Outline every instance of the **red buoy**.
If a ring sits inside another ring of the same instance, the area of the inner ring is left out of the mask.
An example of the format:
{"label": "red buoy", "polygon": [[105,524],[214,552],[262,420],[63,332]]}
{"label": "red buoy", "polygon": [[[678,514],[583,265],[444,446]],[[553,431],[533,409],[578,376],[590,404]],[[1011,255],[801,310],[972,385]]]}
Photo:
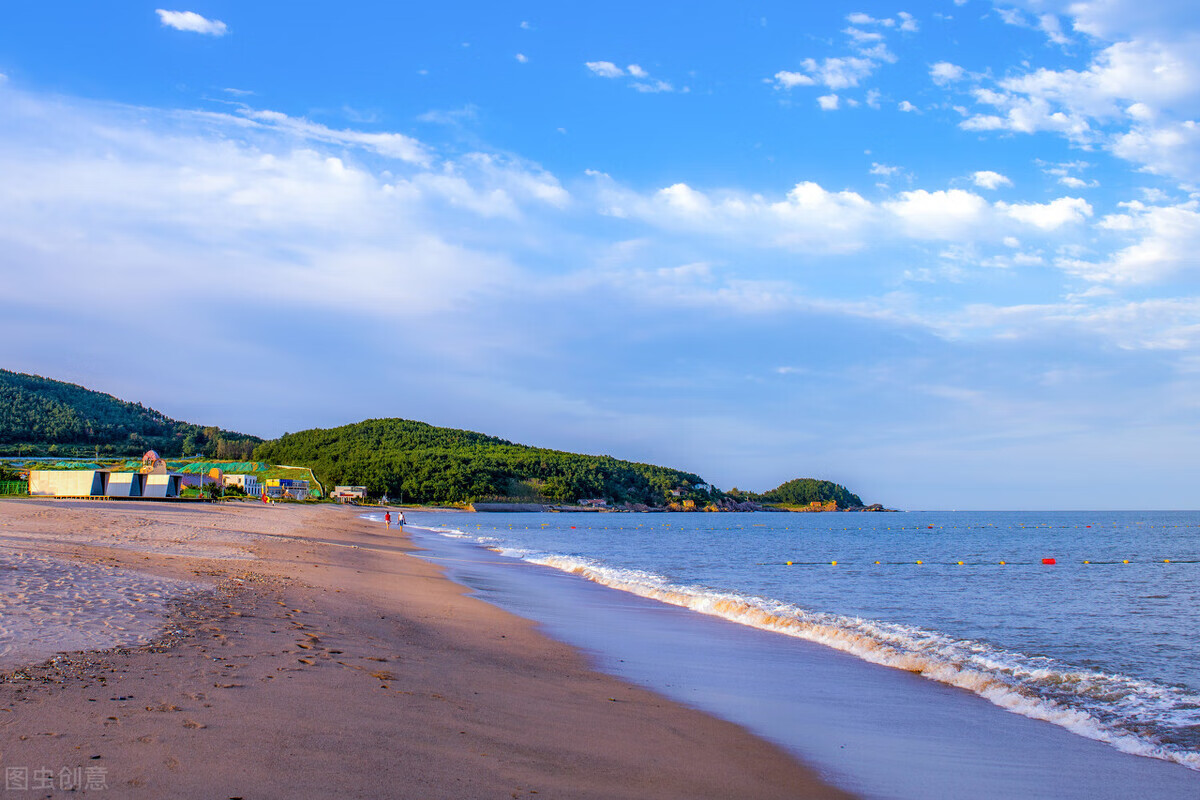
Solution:
{"label": "red buoy", "polygon": [[1056,565],[1056,559],[1054,558],[1042,558],[1042,565]]}

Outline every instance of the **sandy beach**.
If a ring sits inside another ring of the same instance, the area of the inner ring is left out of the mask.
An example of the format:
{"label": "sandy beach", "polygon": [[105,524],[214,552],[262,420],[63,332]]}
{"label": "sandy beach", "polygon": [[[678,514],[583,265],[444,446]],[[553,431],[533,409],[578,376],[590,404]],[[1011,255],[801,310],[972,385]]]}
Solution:
{"label": "sandy beach", "polygon": [[356,510],[332,507],[163,505],[113,502],[10,501],[0,503],[0,551],[6,560],[42,559],[48,570],[75,564],[87,580],[38,625],[90,631],[89,648],[111,635],[117,646],[16,664],[31,652],[15,645],[0,679],[0,760],[5,768],[6,797],[64,797],[81,793],[118,797],[476,797],[641,798],[848,797],[778,748],[735,726],[593,670],[580,653],[539,633],[531,623],[469,596],[430,563],[411,556],[413,546],[405,535],[359,519]]}

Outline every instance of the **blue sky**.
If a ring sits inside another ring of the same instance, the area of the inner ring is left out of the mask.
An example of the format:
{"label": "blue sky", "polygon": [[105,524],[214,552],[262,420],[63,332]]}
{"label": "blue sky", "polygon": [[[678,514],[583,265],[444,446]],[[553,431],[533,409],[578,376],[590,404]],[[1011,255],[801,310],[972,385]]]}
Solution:
{"label": "blue sky", "polygon": [[1200,32],[1185,2],[947,0],[906,5],[761,3],[458,4],[210,2],[165,8],[134,3],[6,4],[0,15],[0,331],[8,345],[4,367],[84,383],[189,420],[266,435],[398,415],[539,445],[682,466],[722,486],[764,489],[801,474],[841,481],[870,500],[907,508],[1195,508],[1200,394],[1200,124]]}

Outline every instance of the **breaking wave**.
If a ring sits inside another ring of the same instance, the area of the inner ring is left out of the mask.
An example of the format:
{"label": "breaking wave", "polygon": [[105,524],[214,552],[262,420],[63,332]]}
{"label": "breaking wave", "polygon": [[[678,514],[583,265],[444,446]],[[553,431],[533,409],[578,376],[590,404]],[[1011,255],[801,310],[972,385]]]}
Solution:
{"label": "breaking wave", "polygon": [[1101,671],[1079,668],[1048,658],[1009,651],[984,642],[960,639],[918,627],[808,610],[790,603],[699,586],[678,584],[652,572],[611,567],[587,558],[500,547],[493,538],[443,530],[441,535],[471,539],[502,555],[570,573],[605,586],[749,626],[822,644],[880,665],[901,669],[974,693],[1011,712],[1056,724],[1074,733],[1112,745],[1123,752],[1166,760],[1200,771],[1200,696],[1183,688]]}

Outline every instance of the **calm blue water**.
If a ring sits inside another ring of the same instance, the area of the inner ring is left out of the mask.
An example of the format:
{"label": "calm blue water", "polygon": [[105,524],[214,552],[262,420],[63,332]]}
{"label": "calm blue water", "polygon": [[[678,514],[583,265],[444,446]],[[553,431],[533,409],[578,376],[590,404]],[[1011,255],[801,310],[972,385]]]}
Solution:
{"label": "calm blue water", "polygon": [[873,662],[904,669],[975,693],[1012,712],[1047,721],[1128,752],[1158,757],[1200,770],[1200,562],[1200,540],[1200,512],[933,512],[893,514],[408,514],[410,523],[476,541],[508,556],[550,566],[605,585],[774,632],[819,642]]}

